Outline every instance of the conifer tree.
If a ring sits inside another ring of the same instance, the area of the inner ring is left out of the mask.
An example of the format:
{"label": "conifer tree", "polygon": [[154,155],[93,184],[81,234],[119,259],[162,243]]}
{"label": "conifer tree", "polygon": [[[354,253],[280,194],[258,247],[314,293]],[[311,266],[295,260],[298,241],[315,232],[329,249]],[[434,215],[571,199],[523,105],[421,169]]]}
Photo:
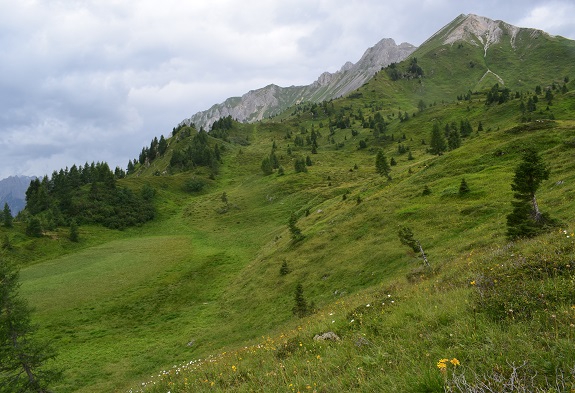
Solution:
{"label": "conifer tree", "polygon": [[446,145],[445,139],[439,127],[439,123],[434,123],[430,143],[430,153],[437,155],[442,155],[445,151],[447,146]]}
{"label": "conifer tree", "polygon": [[9,207],[8,203],[5,203],[3,211],[3,223],[5,227],[10,228],[13,226],[13,218],[10,207]]}
{"label": "conifer tree", "polygon": [[375,163],[376,172],[382,176],[386,176],[389,180],[391,180],[391,176],[389,174],[391,169],[389,164],[382,149],[379,149],[376,156]]}
{"label": "conifer tree", "polygon": [[309,314],[309,307],[303,293],[303,287],[301,283],[298,283],[296,287],[294,296],[295,304],[291,311],[301,319]]}
{"label": "conifer tree", "polygon": [[411,248],[415,252],[420,252],[425,267],[430,267],[428,259],[419,240],[414,239],[414,235],[412,231],[409,227],[404,226],[399,228],[398,235],[401,243]]}
{"label": "conifer tree", "polygon": [[0,392],[26,392],[49,393],[48,385],[60,379],[60,373],[46,367],[45,362],[55,356],[53,349],[40,343],[35,336],[36,327],[31,324],[29,306],[18,294],[19,283],[18,278],[18,270],[0,258]]}
{"label": "conifer tree", "polygon": [[294,168],[296,173],[305,172],[307,172],[306,160],[303,158],[299,158],[295,160],[294,164]]}
{"label": "conifer tree", "polygon": [[455,128],[451,128],[448,135],[448,139],[447,141],[449,150],[453,150],[459,148],[461,145],[461,140],[459,131]]}
{"label": "conifer tree", "polygon": [[531,149],[527,149],[524,153],[521,162],[516,169],[511,187],[514,192],[513,210],[507,217],[508,237],[512,239],[520,237],[531,237],[536,235],[554,222],[548,216],[540,211],[536,197],[536,193],[542,181],[549,178],[550,170],[542,160],[535,150]]}
{"label": "conifer tree", "polygon": [[261,169],[264,174],[265,175],[269,175],[273,173],[273,167],[270,158],[266,156],[262,161],[261,164]]}

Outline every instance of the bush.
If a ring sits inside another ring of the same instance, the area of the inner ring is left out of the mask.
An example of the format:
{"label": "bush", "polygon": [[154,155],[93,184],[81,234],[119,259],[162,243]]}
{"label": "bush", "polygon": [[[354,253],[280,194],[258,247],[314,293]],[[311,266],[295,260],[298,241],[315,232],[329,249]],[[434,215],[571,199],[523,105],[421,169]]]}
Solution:
{"label": "bush", "polygon": [[185,183],[183,187],[184,191],[192,193],[199,192],[201,192],[204,188],[206,184],[204,180],[200,178],[193,177]]}

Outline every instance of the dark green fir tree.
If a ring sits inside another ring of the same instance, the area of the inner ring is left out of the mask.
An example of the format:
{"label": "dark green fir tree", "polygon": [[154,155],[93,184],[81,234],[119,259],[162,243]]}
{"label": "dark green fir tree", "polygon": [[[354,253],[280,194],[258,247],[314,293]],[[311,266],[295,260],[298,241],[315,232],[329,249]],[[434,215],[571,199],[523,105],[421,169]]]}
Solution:
{"label": "dark green fir tree", "polygon": [[38,340],[36,336],[36,327],[31,323],[30,310],[25,300],[20,297],[18,291],[19,286],[18,271],[13,266],[0,258],[0,392],[26,392],[49,393],[49,386],[60,379],[61,374],[45,364],[56,355],[53,349]]}
{"label": "dark green fir tree", "polygon": [[521,163],[517,166],[511,187],[514,192],[514,201],[512,201],[513,210],[507,217],[507,236],[511,239],[523,237],[533,237],[554,224],[553,220],[546,214],[541,212],[536,197],[536,193],[543,181],[549,178],[550,171],[537,152],[531,149],[527,149],[523,154]]}

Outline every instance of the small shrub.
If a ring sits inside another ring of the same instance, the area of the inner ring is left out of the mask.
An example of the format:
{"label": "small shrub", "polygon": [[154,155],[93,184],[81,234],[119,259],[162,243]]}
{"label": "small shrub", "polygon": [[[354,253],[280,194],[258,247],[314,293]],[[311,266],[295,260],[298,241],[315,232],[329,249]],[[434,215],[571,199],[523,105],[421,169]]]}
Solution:
{"label": "small shrub", "polygon": [[281,276],[284,276],[290,273],[290,270],[288,266],[287,261],[283,261],[283,262],[280,268],[279,272]]}
{"label": "small shrub", "polygon": [[183,187],[184,191],[192,193],[199,192],[201,192],[204,188],[206,184],[204,180],[200,178],[193,177],[185,183]]}

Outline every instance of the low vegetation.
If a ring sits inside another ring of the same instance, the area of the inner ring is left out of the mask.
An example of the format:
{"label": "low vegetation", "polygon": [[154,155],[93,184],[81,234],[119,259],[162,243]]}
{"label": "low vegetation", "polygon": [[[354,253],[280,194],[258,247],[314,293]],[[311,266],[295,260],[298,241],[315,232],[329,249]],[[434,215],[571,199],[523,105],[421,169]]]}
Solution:
{"label": "low vegetation", "polygon": [[[396,392],[569,391],[575,388],[575,283],[573,130],[574,86],[563,74],[537,82],[549,89],[511,88],[507,94],[492,85],[463,95],[442,76],[442,88],[426,54],[418,54],[417,58],[380,73],[350,97],[323,103],[303,103],[276,118],[247,125],[225,118],[209,133],[183,125],[143,150],[140,159],[131,161],[126,177],[105,170],[105,178],[62,189],[49,187],[60,175],[46,178],[31,188],[27,210],[12,220],[4,213],[2,260],[21,265],[21,293],[36,310],[32,315],[40,341],[50,339],[58,354],[50,365],[63,370],[62,379],[51,383],[55,392],[127,391],[140,392],[257,391],[369,391]],[[119,219],[123,206],[133,206],[147,218],[120,227],[95,219],[115,209],[110,219]],[[552,105],[530,111],[521,105],[536,96],[540,104],[552,89]]]}

